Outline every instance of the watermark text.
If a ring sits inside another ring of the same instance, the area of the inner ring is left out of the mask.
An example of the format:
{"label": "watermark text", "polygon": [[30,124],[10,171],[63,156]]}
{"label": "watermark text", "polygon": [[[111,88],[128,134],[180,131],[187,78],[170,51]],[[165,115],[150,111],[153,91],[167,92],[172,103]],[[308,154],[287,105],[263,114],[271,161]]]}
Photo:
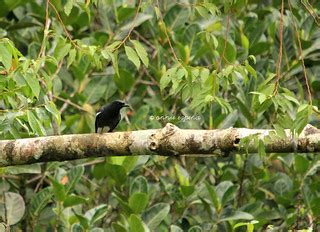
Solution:
{"label": "watermark text", "polygon": [[199,115],[194,115],[190,116],[188,115],[178,116],[172,115],[170,116],[166,115],[156,116],[153,115],[149,116],[150,121],[151,120],[164,121],[180,121],[184,122],[189,121],[199,121],[201,120],[201,116]]}

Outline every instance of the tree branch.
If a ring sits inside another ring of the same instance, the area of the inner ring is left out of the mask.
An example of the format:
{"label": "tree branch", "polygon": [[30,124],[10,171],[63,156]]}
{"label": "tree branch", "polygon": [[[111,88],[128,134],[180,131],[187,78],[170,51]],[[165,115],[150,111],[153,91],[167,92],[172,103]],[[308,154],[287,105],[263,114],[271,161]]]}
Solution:
{"label": "tree branch", "polygon": [[281,153],[299,152],[304,153],[313,152],[311,153],[320,152],[320,130],[310,125],[306,126],[298,138],[293,139],[290,130],[285,130],[286,138],[279,138],[274,130],[235,128],[212,130],[190,130],[180,129],[172,124],[168,123],[164,128],[138,131],[119,132],[100,134],[84,134],[53,136],[12,140],[4,140],[0,141],[0,166],[5,166],[27,164],[39,162],[62,161],[92,157],[115,156],[148,155],[158,155],[169,156],[195,154],[227,155],[232,151],[254,153],[258,152],[259,140],[263,140],[266,152]]}

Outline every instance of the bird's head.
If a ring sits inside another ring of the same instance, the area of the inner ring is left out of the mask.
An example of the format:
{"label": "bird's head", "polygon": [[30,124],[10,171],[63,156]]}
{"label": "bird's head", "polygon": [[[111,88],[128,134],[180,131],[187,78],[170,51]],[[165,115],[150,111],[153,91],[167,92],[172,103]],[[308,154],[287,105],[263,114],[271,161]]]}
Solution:
{"label": "bird's head", "polygon": [[113,101],[111,104],[111,107],[115,109],[119,109],[119,110],[124,107],[130,107],[128,104],[123,101],[119,100],[115,100],[117,101]]}

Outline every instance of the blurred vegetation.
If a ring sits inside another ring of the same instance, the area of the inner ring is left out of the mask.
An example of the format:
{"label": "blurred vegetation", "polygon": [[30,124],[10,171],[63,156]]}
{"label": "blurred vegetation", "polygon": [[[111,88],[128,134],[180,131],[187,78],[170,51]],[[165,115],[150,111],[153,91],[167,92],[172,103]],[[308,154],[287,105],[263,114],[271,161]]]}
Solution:
{"label": "blurred vegetation", "polygon": [[[3,0],[0,9],[0,139],[11,139],[59,134],[93,133],[95,113],[101,106],[115,99],[123,99],[130,103],[133,109],[125,112],[117,131],[159,128],[170,122],[182,128],[207,129],[235,127],[258,128],[275,128],[280,135],[286,127],[297,135],[308,122],[319,127],[320,53],[320,2],[310,0],[263,1],[251,0],[183,0],[177,1],[154,0]],[[12,231],[165,231],[282,231],[302,229],[319,230],[320,214],[320,182],[318,177],[319,159],[315,154],[265,154],[262,143],[259,154],[231,154],[226,157],[190,157],[170,158],[141,156],[137,157],[115,157],[2,168],[0,185],[1,205],[0,209],[1,229],[10,227]]]}

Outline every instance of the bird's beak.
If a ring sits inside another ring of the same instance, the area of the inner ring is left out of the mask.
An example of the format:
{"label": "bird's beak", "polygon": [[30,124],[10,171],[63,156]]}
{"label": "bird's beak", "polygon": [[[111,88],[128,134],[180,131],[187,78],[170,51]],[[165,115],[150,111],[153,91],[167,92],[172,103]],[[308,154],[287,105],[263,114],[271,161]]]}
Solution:
{"label": "bird's beak", "polygon": [[126,103],[122,106],[125,107],[127,107],[131,109],[132,109],[130,105]]}

